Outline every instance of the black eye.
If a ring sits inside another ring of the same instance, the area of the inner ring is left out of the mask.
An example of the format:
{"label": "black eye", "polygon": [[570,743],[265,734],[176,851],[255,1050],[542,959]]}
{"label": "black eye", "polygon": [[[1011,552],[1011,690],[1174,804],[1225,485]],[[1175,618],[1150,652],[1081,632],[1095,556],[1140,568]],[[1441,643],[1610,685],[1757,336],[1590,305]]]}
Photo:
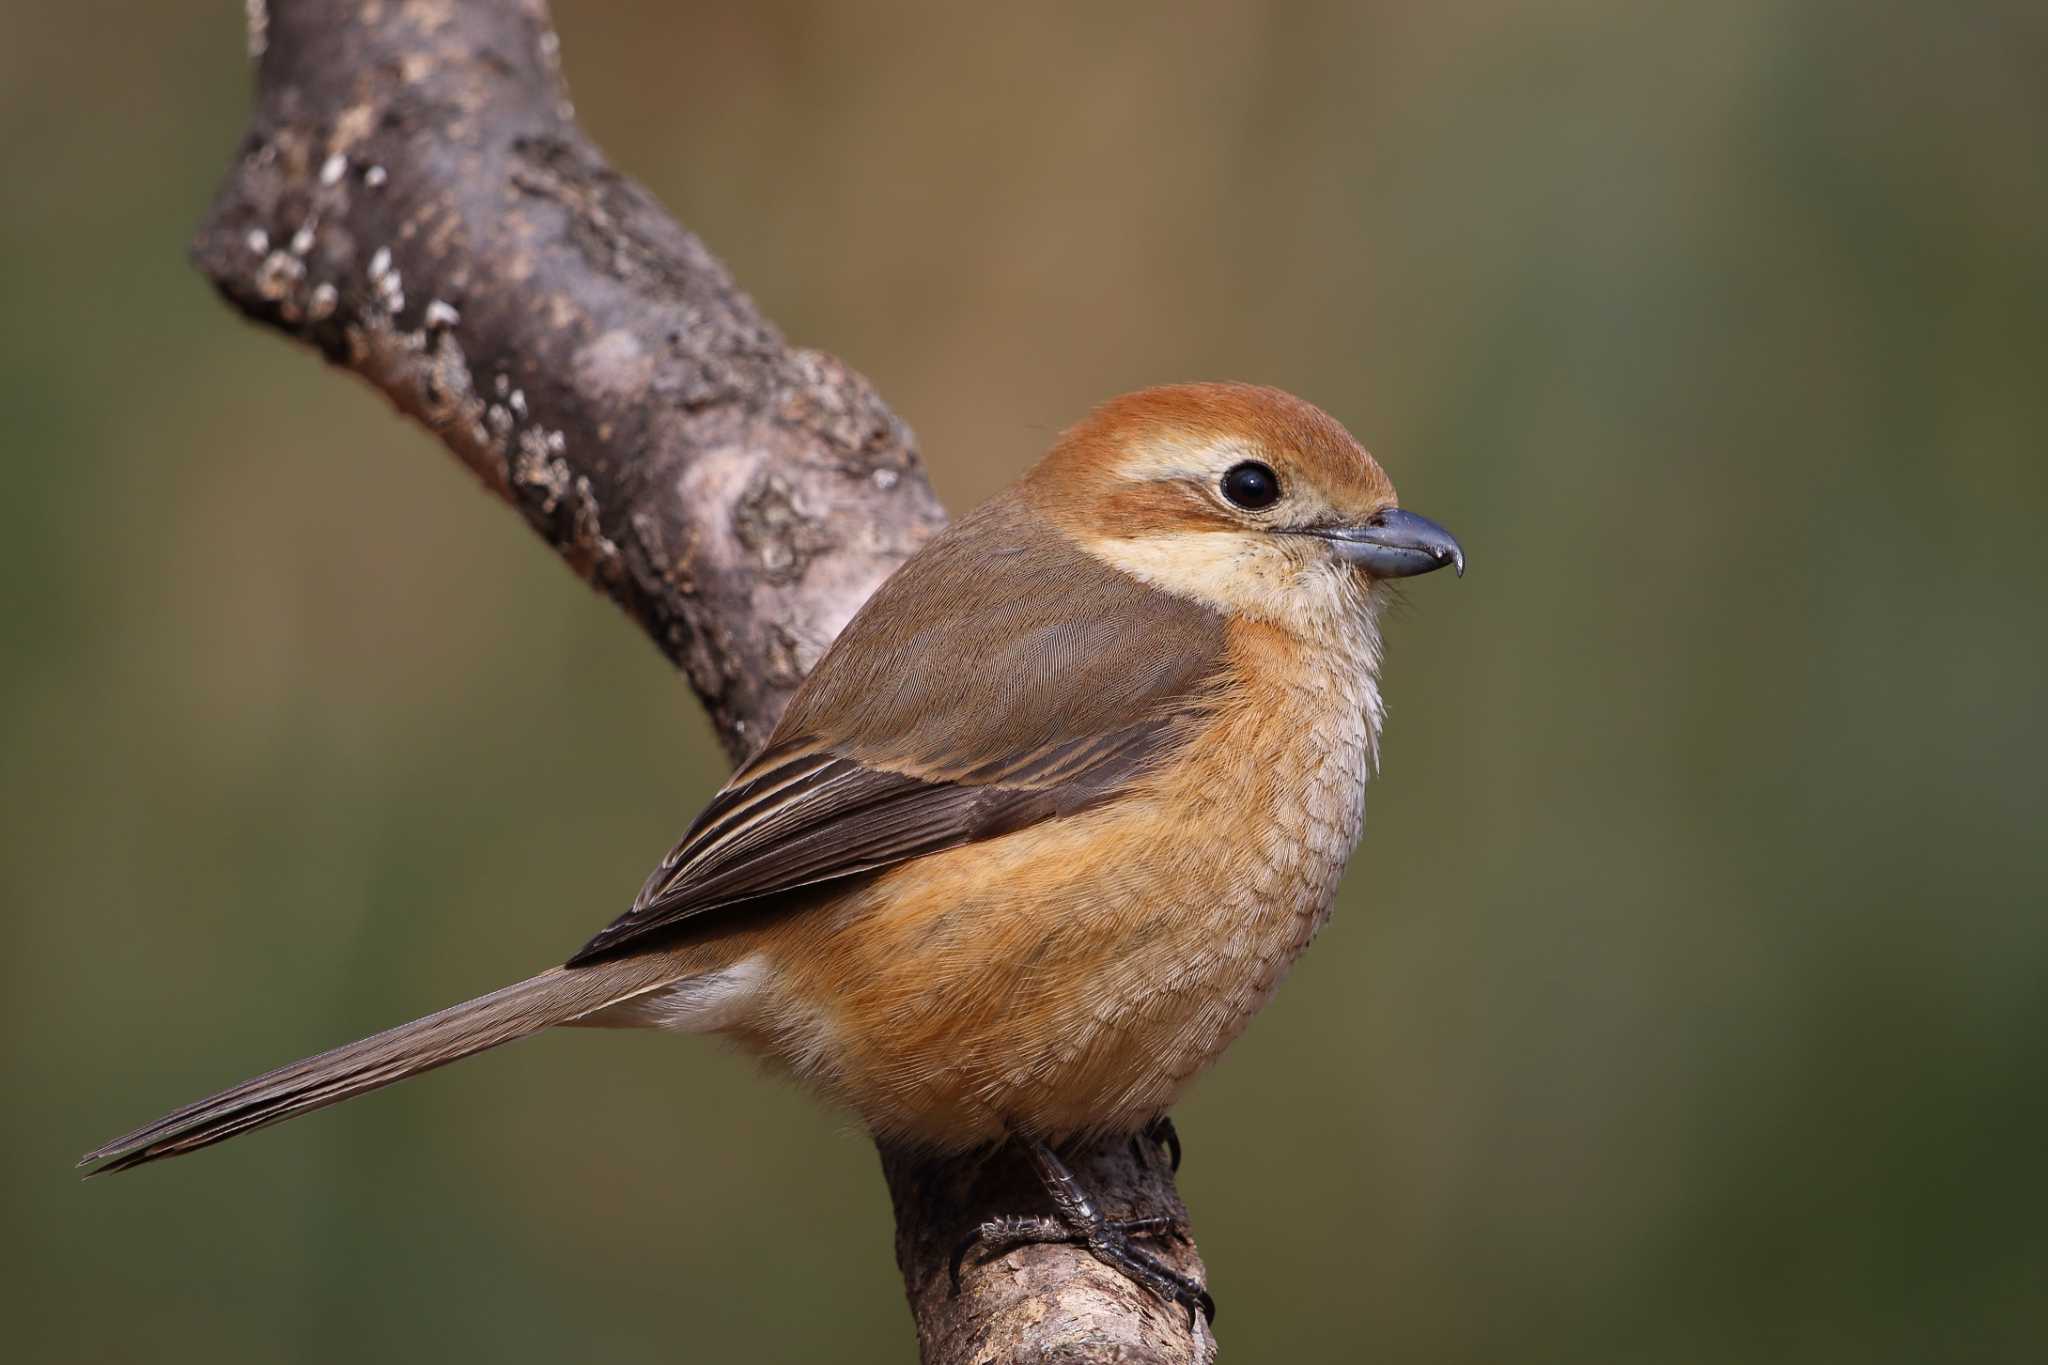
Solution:
{"label": "black eye", "polygon": [[1256,510],[1266,508],[1278,500],[1280,493],[1279,478],[1270,467],[1256,461],[1247,461],[1235,465],[1226,472],[1221,482],[1221,491],[1230,502],[1245,509]]}

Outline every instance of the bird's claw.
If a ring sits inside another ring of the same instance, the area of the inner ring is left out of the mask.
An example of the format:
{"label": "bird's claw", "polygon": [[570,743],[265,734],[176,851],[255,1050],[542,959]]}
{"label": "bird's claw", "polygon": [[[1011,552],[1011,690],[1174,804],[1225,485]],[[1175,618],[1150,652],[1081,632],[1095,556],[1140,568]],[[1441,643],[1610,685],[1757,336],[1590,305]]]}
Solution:
{"label": "bird's claw", "polygon": [[1170,1117],[1162,1114],[1146,1127],[1145,1136],[1156,1144],[1166,1147],[1170,1155],[1170,1171],[1177,1174],[1182,1164],[1182,1144],[1175,1125]]}

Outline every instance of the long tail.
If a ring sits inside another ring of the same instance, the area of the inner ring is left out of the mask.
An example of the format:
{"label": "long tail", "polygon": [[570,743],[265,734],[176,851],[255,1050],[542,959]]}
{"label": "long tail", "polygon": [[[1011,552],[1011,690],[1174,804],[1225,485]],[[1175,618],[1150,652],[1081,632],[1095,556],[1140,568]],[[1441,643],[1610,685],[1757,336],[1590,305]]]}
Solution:
{"label": "long tail", "polygon": [[558,1024],[568,1023],[674,981],[680,972],[655,955],[570,968],[558,968],[350,1044],[290,1064],[179,1109],[85,1155],[80,1167],[102,1162],[91,1174],[99,1175],[182,1154],[345,1100]]}

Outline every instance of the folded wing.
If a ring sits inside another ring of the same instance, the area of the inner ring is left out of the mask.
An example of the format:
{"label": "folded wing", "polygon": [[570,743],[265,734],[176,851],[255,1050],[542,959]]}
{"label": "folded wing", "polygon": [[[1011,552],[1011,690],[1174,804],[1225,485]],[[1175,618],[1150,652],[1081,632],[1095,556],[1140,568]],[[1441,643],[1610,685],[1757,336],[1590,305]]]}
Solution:
{"label": "folded wing", "polygon": [[1180,744],[1207,706],[1224,654],[1223,622],[1206,608],[1151,588],[1075,548],[1015,496],[995,501],[945,532],[886,583],[821,659],[762,752],[736,774],[649,878],[632,908],[578,951],[570,966],[602,957],[685,920],[787,891],[860,874],[1072,813],[1114,798]]}

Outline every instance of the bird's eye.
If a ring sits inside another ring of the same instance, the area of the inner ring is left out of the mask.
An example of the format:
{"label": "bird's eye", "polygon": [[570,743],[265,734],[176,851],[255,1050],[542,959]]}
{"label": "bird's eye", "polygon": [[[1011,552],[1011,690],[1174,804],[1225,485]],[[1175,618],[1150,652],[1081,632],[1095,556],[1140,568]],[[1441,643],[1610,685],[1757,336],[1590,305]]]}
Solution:
{"label": "bird's eye", "polygon": [[1232,504],[1250,510],[1259,510],[1272,505],[1281,496],[1278,476],[1268,465],[1254,461],[1245,461],[1231,467],[1224,475],[1221,482],[1221,492]]}

